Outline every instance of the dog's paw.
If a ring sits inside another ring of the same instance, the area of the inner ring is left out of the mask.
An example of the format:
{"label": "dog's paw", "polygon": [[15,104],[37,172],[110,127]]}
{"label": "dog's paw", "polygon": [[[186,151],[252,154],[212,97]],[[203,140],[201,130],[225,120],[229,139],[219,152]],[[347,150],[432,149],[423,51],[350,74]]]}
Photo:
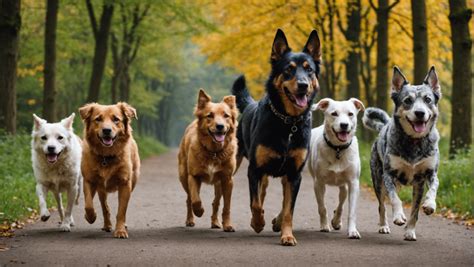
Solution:
{"label": "dog's paw", "polygon": [[223,227],[223,231],[226,232],[235,232],[235,230],[232,225],[224,225]]}
{"label": "dog's paw", "polygon": [[281,221],[280,217],[275,217],[272,221],[272,230],[275,232],[280,232],[281,230]]}
{"label": "dog's paw", "polygon": [[404,240],[409,241],[416,241],[416,238],[415,229],[407,229],[404,235]]}
{"label": "dog's paw", "polygon": [[70,218],[70,225],[71,227],[75,226],[75,222],[72,216]]}
{"label": "dog's paw", "polygon": [[297,243],[296,238],[294,236],[290,235],[283,235],[285,236],[281,236],[281,239],[280,244],[284,246],[295,246]]}
{"label": "dog's paw", "polygon": [[252,216],[251,222],[251,226],[254,230],[256,233],[260,233],[264,228],[265,224],[265,222],[263,214],[261,214],[256,216]]}
{"label": "dog's paw", "polygon": [[403,212],[398,212],[400,213],[396,213],[393,218],[393,223],[399,226],[401,226],[405,224],[407,220],[406,217]]}
{"label": "dog's paw", "polygon": [[342,226],[341,220],[339,219],[334,218],[331,220],[331,224],[334,230],[340,230]]}
{"label": "dog's paw", "polygon": [[60,231],[65,232],[70,232],[71,230],[70,224],[68,223],[63,223],[65,222],[61,223],[59,227]]}
{"label": "dog's paw", "polygon": [[202,206],[202,202],[200,201],[196,202],[192,204],[193,213],[198,217],[202,217],[202,216],[204,212],[204,210]]}
{"label": "dog's paw", "polygon": [[187,228],[188,227],[194,227],[195,225],[194,221],[192,220],[187,220],[185,224]]}
{"label": "dog's paw", "polygon": [[127,228],[122,228],[120,229],[116,229],[114,232],[114,237],[116,238],[123,239],[127,239],[128,237],[128,233],[126,229]]}
{"label": "dog's paw", "polygon": [[47,214],[41,215],[41,219],[43,222],[47,221],[50,217],[49,211]]}
{"label": "dog's paw", "polygon": [[85,215],[84,215],[86,220],[89,224],[93,224],[95,221],[97,217],[96,213],[94,209],[85,209]]}
{"label": "dog's paw", "polygon": [[436,209],[436,202],[433,200],[425,200],[425,201],[422,206],[423,210],[426,215],[430,215],[433,214]]}
{"label": "dog's paw", "polygon": [[383,226],[380,226],[378,232],[381,234],[390,234],[390,227],[387,225]]}
{"label": "dog's paw", "polygon": [[220,225],[219,221],[216,220],[216,221],[211,222],[211,228],[214,229],[218,229],[222,228],[221,223]]}
{"label": "dog's paw", "polygon": [[101,229],[103,231],[107,232],[111,232],[112,230],[112,226],[108,225],[104,225]]}
{"label": "dog's paw", "polygon": [[330,226],[328,225],[330,224],[325,223],[327,224],[321,224],[320,229],[321,232],[330,232],[331,230]]}
{"label": "dog's paw", "polygon": [[349,230],[348,233],[348,238],[351,239],[360,239],[361,237],[361,236],[357,229],[352,229],[354,230]]}

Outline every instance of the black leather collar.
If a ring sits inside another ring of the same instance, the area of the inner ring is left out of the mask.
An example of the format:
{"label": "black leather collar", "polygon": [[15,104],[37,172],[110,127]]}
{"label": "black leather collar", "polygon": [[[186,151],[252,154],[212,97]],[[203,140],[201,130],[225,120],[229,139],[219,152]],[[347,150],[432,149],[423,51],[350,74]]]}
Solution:
{"label": "black leather collar", "polygon": [[325,141],[328,146],[336,151],[336,158],[339,159],[340,159],[341,154],[345,149],[349,148],[352,142],[352,138],[351,140],[348,144],[340,145],[342,146],[337,146],[331,143],[328,139],[325,133],[323,133],[323,136]]}
{"label": "black leather collar", "polygon": [[298,116],[291,116],[285,115],[279,112],[274,106],[270,100],[269,99],[268,104],[273,114],[280,119],[286,124],[288,125],[292,125],[290,131],[291,129],[291,133],[294,133],[298,131],[298,127],[296,124],[300,122],[304,121],[309,118],[311,121],[311,112],[306,112]]}

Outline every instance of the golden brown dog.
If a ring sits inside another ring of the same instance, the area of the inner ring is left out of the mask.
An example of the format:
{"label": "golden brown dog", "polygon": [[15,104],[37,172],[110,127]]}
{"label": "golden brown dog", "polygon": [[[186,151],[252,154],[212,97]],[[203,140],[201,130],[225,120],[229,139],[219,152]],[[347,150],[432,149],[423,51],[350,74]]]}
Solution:
{"label": "golden brown dog", "polygon": [[194,226],[193,211],[196,216],[201,217],[204,212],[199,194],[202,182],[214,185],[215,197],[212,204],[213,208],[211,223],[211,228],[221,228],[218,218],[219,201],[223,195],[224,205],[222,214],[223,230],[227,232],[234,232],[230,217],[230,209],[233,184],[232,176],[236,168],[236,160],[237,144],[236,133],[238,112],[234,96],[227,96],[219,103],[212,103],[210,97],[201,88],[199,92],[198,101],[195,111],[196,120],[188,126],[181,142],[178,156],[179,164],[179,174],[182,185],[187,194],[187,213],[186,226]]}
{"label": "golden brown dog", "polygon": [[107,193],[117,191],[119,201],[114,238],[128,238],[128,233],[126,227],[126,213],[129,200],[139,176],[140,162],[137,145],[132,135],[131,119],[137,118],[136,110],[126,103],[120,102],[115,105],[100,105],[96,103],[87,104],[78,110],[85,125],[82,162],[81,167],[84,180],[85,218],[91,225],[96,219],[96,213],[93,206],[93,199],[97,191],[102,209],[104,220],[103,230],[109,232],[113,229],[110,219],[110,211],[107,201]]}

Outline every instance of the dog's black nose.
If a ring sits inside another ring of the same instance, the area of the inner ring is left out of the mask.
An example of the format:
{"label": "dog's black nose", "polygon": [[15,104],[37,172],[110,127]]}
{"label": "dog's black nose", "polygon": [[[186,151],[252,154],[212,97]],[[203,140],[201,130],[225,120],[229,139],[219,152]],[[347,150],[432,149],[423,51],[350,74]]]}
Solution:
{"label": "dog's black nose", "polygon": [[425,115],[425,112],[423,111],[415,111],[415,114],[418,119],[423,119]]}
{"label": "dog's black nose", "polygon": [[349,125],[348,123],[340,123],[340,126],[342,130],[347,130]]}
{"label": "dog's black nose", "polygon": [[216,130],[220,131],[224,130],[224,125],[222,124],[217,124],[216,126]]}
{"label": "dog's black nose", "polygon": [[110,128],[103,128],[102,131],[104,135],[110,135],[112,131],[112,129]]}
{"label": "dog's black nose", "polygon": [[55,147],[53,146],[48,146],[47,149],[49,153],[54,153],[55,151]]}
{"label": "dog's black nose", "polygon": [[305,82],[298,82],[298,89],[301,93],[301,91],[304,92],[308,89],[309,84]]}

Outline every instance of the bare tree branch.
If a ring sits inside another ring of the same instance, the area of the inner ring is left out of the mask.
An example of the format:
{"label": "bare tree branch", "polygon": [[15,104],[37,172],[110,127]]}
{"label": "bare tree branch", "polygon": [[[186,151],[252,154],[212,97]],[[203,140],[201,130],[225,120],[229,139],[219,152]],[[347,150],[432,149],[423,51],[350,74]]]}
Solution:
{"label": "bare tree branch", "polygon": [[378,9],[373,2],[373,0],[369,0],[370,5],[374,10],[375,11],[376,11],[377,13]]}
{"label": "bare tree branch", "polygon": [[406,35],[411,39],[413,39],[413,34],[408,31],[402,24],[400,21],[392,17],[390,19],[395,22]]}
{"label": "bare tree branch", "polygon": [[86,4],[90,21],[93,33],[95,39],[97,39],[98,29],[97,21],[94,13],[93,6],[90,0],[86,0]]}
{"label": "bare tree branch", "polygon": [[393,2],[390,6],[389,4],[388,11],[389,11],[398,4],[400,3],[400,0],[395,0],[395,2]]}

